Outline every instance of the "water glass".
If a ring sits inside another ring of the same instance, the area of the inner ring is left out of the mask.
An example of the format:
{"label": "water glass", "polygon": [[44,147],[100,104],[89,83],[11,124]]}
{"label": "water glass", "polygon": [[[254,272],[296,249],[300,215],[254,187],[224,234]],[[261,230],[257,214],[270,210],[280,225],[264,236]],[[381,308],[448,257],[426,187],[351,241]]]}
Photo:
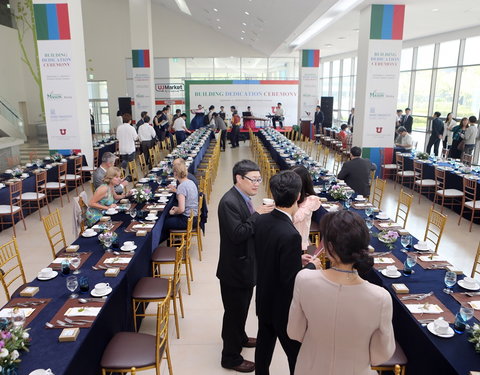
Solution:
{"label": "water glass", "polygon": [[451,294],[452,292],[451,288],[456,284],[457,279],[457,275],[456,273],[451,271],[447,271],[445,275],[444,281],[446,286],[447,287],[443,289],[444,292],[448,294]]}
{"label": "water glass", "polygon": [[64,275],[65,276],[70,274],[70,261],[68,259],[64,259],[61,264],[61,269],[62,275]]}
{"label": "water glass", "polygon": [[404,269],[403,274],[406,276],[410,276],[413,272],[412,270],[415,265],[416,265],[417,261],[417,256],[414,254],[409,254],[406,259],[404,263]]}
{"label": "water glass", "polygon": [[467,327],[467,323],[474,315],[474,309],[472,308],[468,305],[464,303],[465,304],[462,304],[458,313],[457,313],[455,317],[454,328],[455,332],[461,334],[465,331]]}
{"label": "water glass", "polygon": [[367,217],[370,217],[373,213],[374,209],[373,211],[373,207],[368,207],[365,209],[365,213]]}
{"label": "water glass", "polygon": [[406,250],[409,246],[410,248],[412,238],[411,235],[407,234],[409,235],[402,235],[401,238],[401,243],[402,245]]}
{"label": "water glass", "polygon": [[79,281],[79,288],[81,293],[85,293],[89,291],[89,285],[88,278],[84,276],[85,277],[81,277]]}
{"label": "water glass", "polygon": [[345,193],[346,196],[349,201],[352,196],[353,194],[353,191],[349,190],[348,189]]}
{"label": "water glass", "polygon": [[373,219],[369,217],[365,220],[365,222],[369,230],[369,233],[372,233],[371,229],[373,226]]}
{"label": "water glass", "polygon": [[347,210],[351,207],[352,201],[350,199],[346,199],[348,200],[345,200],[344,205]]}
{"label": "water glass", "polygon": [[78,274],[82,271],[78,270],[78,266],[79,267],[81,262],[81,258],[78,256],[76,256],[70,259],[70,263],[75,269],[76,270],[72,273],[74,274]]}
{"label": "water glass", "polygon": [[76,276],[69,276],[68,278],[67,276],[66,285],[67,289],[71,292],[70,298],[74,298],[78,297],[78,294],[72,293],[77,289],[78,285],[78,280]]}
{"label": "water glass", "polygon": [[111,252],[110,248],[112,245],[113,240],[111,236],[106,236],[103,242],[104,245],[106,249],[106,252]]}
{"label": "water glass", "polygon": [[137,212],[136,208],[131,208],[129,212],[129,216],[130,215],[132,219],[135,219],[136,215],[137,217]]}
{"label": "water glass", "polygon": [[25,316],[24,311],[17,307],[14,307],[11,313],[11,320],[14,327],[19,328],[24,326],[25,320],[26,319]]}

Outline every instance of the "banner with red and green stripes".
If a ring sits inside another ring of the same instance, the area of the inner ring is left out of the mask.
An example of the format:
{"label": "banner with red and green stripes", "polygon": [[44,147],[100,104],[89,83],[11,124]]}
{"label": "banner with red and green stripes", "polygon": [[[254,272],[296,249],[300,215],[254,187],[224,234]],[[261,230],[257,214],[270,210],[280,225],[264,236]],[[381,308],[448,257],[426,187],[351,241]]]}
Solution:
{"label": "banner with red and green stripes", "polygon": [[[362,157],[370,159],[371,162],[376,164],[377,167],[376,172],[376,176],[382,177],[381,174],[381,166],[384,162],[384,164],[390,164],[394,163],[393,158],[393,154],[394,148],[384,148],[362,147]],[[383,160],[382,160],[382,149],[383,151]]]}
{"label": "banner with red and green stripes", "polygon": [[404,15],[405,11],[405,5],[380,5],[374,4],[371,9],[370,39],[393,40],[402,40],[403,38]]}
{"label": "banner with red and green stripes", "polygon": [[56,4],[34,4],[34,8],[35,24],[37,36],[37,40],[71,40],[70,31],[69,15],[68,8],[68,4],[64,3],[58,3]]}
{"label": "banner with red and green stripes", "polygon": [[132,50],[132,60],[133,68],[149,68],[150,66],[150,54],[148,49],[144,50]]}
{"label": "banner with red and green stripes", "polygon": [[302,50],[302,67],[314,67],[318,68],[319,67],[320,59],[320,51],[318,50]]}

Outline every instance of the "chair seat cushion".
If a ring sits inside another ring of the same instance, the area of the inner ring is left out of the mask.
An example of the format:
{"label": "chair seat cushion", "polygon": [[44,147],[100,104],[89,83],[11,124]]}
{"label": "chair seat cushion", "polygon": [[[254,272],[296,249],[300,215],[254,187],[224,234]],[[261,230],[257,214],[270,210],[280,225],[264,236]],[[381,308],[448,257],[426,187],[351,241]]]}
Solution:
{"label": "chair seat cushion", "polygon": [[477,201],[469,201],[465,203],[465,206],[471,209],[480,210],[480,200],[475,200]]}
{"label": "chair seat cushion", "polygon": [[415,173],[415,172],[411,170],[406,170],[408,171],[400,171],[396,173],[399,175],[405,177],[412,177],[418,175],[418,173]]}
{"label": "chair seat cushion", "polygon": [[398,169],[398,166],[395,164],[385,164],[381,166],[382,168],[387,169]]}
{"label": "chair seat cushion", "polygon": [[38,193],[32,192],[22,193],[21,198],[23,200],[33,200],[42,199],[46,196],[45,195],[44,193]]}
{"label": "chair seat cushion", "polygon": [[416,180],[415,183],[416,185],[423,186],[436,186],[436,184],[435,180],[429,179],[425,179],[423,180]]}
{"label": "chair seat cushion", "polygon": [[65,177],[66,180],[70,181],[74,181],[81,178],[81,176],[73,174],[67,174]]}
{"label": "chair seat cushion", "polygon": [[320,231],[319,226],[319,224],[315,221],[311,220],[313,221],[311,221],[310,232],[318,232]]}
{"label": "chair seat cushion", "polygon": [[166,297],[168,289],[169,283],[169,279],[160,278],[148,277],[144,277],[139,280],[135,286],[132,294],[132,298],[137,299],[161,299]]}
{"label": "chair seat cushion", "polygon": [[91,172],[95,171],[96,169],[95,167],[91,168],[93,167],[86,166],[82,166],[81,169],[82,171]]}
{"label": "chair seat cushion", "polygon": [[[129,369],[133,367],[140,368],[150,366],[155,364],[156,341],[156,337],[148,334],[129,332],[118,332],[108,344],[104,352],[100,363],[102,368],[113,369]],[[161,350],[161,355],[163,355],[163,350]]]}
{"label": "chair seat cushion", "polygon": [[154,262],[171,262],[175,261],[176,253],[176,248],[174,247],[160,246],[156,248],[151,257],[151,261]]}
{"label": "chair seat cushion", "polygon": [[397,341],[395,351],[391,358],[377,367],[392,367],[398,364],[399,365],[405,365],[409,362],[403,350]]}
{"label": "chair seat cushion", "polygon": [[168,232],[178,234],[186,234],[187,232],[187,230],[185,229],[172,229]]}
{"label": "chair seat cushion", "polygon": [[16,206],[4,205],[0,205],[0,214],[8,214],[13,212],[14,213],[20,210],[20,207]]}
{"label": "chair seat cushion", "polygon": [[41,185],[41,188],[52,189],[59,189],[59,187],[62,188],[66,186],[65,183],[60,183],[60,184],[57,182],[47,182],[47,184]]}
{"label": "chair seat cushion", "polygon": [[461,197],[465,194],[461,191],[456,189],[447,189],[443,190],[439,190],[436,192],[438,195],[442,195],[446,197]]}

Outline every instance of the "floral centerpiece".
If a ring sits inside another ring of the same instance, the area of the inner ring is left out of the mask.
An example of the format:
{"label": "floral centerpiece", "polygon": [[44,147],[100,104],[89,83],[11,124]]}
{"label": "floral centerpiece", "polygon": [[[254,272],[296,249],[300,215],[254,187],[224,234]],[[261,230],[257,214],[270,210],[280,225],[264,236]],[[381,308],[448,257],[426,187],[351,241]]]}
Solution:
{"label": "floral centerpiece", "polygon": [[56,162],[60,162],[62,160],[63,156],[59,153],[54,153],[56,154],[51,155],[52,160]]}
{"label": "floral centerpiece", "polygon": [[416,157],[420,160],[428,160],[429,158],[429,154],[428,154],[424,152],[418,152],[416,155]]}
{"label": "floral centerpiece", "polygon": [[378,237],[379,241],[385,243],[387,248],[389,249],[393,249],[394,247],[393,243],[394,244],[398,238],[399,236],[398,232],[389,230],[384,230],[376,234],[371,234],[374,236]]}
{"label": "floral centerpiece", "polygon": [[17,177],[21,175],[22,173],[22,169],[18,167],[16,167],[12,169],[12,175],[15,177]]}
{"label": "floral centerpiece", "polygon": [[106,242],[114,243],[117,239],[118,237],[117,233],[113,232],[110,231],[106,229],[105,231],[98,236],[99,241],[103,244]]}
{"label": "floral centerpiece", "polygon": [[347,188],[343,186],[337,185],[333,185],[330,190],[329,193],[332,197],[333,198],[337,200],[346,200],[347,198],[347,193],[346,195]]}
{"label": "floral centerpiece", "polygon": [[474,344],[474,348],[477,353],[480,353],[480,325],[476,323],[474,323],[470,333],[470,337],[468,340],[469,342]]}
{"label": "floral centerpiece", "polygon": [[5,375],[15,374],[15,367],[16,369],[21,361],[19,358],[21,349],[27,351],[30,344],[29,329],[25,329],[22,327],[15,327],[12,322],[6,319],[0,319],[0,374]]}
{"label": "floral centerpiece", "polygon": [[133,199],[138,203],[143,203],[147,201],[152,197],[152,192],[149,186],[144,186],[137,189],[136,190],[133,194]]}

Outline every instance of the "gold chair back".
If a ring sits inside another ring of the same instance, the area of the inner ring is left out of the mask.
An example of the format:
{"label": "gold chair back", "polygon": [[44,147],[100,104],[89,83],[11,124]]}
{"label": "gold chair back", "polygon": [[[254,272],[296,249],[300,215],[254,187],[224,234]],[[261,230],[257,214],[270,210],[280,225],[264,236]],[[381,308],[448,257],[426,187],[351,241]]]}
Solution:
{"label": "gold chair back", "polygon": [[443,150],[442,148],[441,156],[443,159],[447,159],[448,158],[450,149],[446,148],[444,148]]}
{"label": "gold chair back", "polygon": [[409,214],[411,206],[413,199],[413,195],[405,193],[403,189],[401,189],[398,201],[396,213],[395,218],[395,222],[401,224],[404,229],[405,229]]}
{"label": "gold chair back", "polygon": [[[10,287],[16,288],[26,283],[26,278],[15,236],[10,241],[0,246],[0,279],[4,289],[7,299],[10,300],[11,296]],[[14,283],[19,279],[22,284]]]}
{"label": "gold chair back", "polygon": [[475,259],[473,265],[471,274],[471,278],[474,278],[476,273],[480,275],[480,271],[476,269],[480,263],[480,242],[479,242],[476,253]]}
{"label": "gold chair back", "polygon": [[128,166],[129,172],[132,178],[132,183],[135,185],[138,181],[138,173],[137,166],[135,160],[133,160],[128,162]]}
{"label": "gold chair back", "polygon": [[373,193],[371,197],[371,203],[375,206],[380,209],[382,203],[384,191],[386,184],[386,180],[381,179],[377,177],[375,180],[374,186]]}
{"label": "gold chair back", "polygon": [[67,245],[65,238],[61,217],[59,209],[56,209],[55,211],[42,219],[45,230],[50,244],[53,258],[56,258],[58,252],[66,247]]}
{"label": "gold chair back", "polygon": [[462,201],[462,205],[461,212],[459,216],[458,224],[459,226],[464,213],[466,207],[471,212],[470,221],[469,231],[471,232],[474,218],[478,217],[477,211],[480,211],[480,207],[477,207],[476,203],[477,192],[478,186],[478,182],[479,181],[464,177],[463,178],[463,189],[464,197]]}
{"label": "gold chair back", "polygon": [[[149,151],[150,162],[152,166],[156,166],[159,162],[159,160],[157,160],[157,156],[156,155],[155,150],[154,148],[150,148]],[[147,170],[145,173],[146,173],[149,171]]]}
{"label": "gold chair back", "polygon": [[86,228],[86,212],[88,208],[87,204],[83,200],[81,196],[79,196],[78,199],[78,203],[80,207],[81,211],[82,218],[80,226],[80,233],[83,233]]}
{"label": "gold chair back", "polygon": [[426,230],[425,229],[424,241],[428,241],[432,243],[434,247],[434,252],[437,253],[439,245],[447,219],[447,216],[431,208],[429,213]]}
{"label": "gold chair back", "polygon": [[470,154],[463,153],[461,159],[461,161],[463,164],[470,165],[472,164],[473,156]]}
{"label": "gold chair back", "polygon": [[[143,174],[145,174],[149,171],[148,170],[146,162],[145,155],[142,153],[138,156],[140,168]],[[149,148],[149,152],[150,154],[150,150]]]}
{"label": "gold chair back", "polygon": [[[169,317],[170,305],[172,290],[172,280],[169,284],[169,289],[166,298],[162,302],[158,303],[157,308],[156,340],[156,360],[157,368],[159,368],[162,357],[162,353],[165,352],[166,353],[168,362],[170,362],[170,357],[168,339],[168,329]],[[169,363],[170,375],[171,373],[171,364]]]}

